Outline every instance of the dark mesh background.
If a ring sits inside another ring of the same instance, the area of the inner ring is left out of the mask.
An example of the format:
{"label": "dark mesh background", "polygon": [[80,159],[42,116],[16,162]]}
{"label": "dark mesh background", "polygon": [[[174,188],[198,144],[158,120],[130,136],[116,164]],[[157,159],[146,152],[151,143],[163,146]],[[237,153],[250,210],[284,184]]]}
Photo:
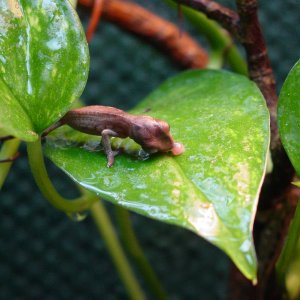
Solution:
{"label": "dark mesh background", "polygon": [[[1,245],[0,250],[0,299],[127,299],[127,296],[103,243],[96,231],[91,217],[80,223],[74,222],[50,206],[40,194],[31,178],[24,148],[22,157],[16,161],[1,193],[0,226]],[[147,256],[172,299],[226,299],[228,292],[227,286],[229,261],[223,253],[192,233],[179,228],[158,222],[133,214],[132,219],[138,236]],[[83,97],[89,104],[98,103],[117,106],[126,109],[133,106],[170,75],[179,71],[167,58],[147,45],[110,24],[102,22],[91,45],[91,71],[89,81]],[[300,8],[299,0],[272,1],[272,5],[267,1],[261,1],[260,15],[274,70],[280,87],[288,71],[300,56],[299,46],[300,34],[298,23]],[[176,13],[168,10],[160,0],[146,1],[138,1],[150,9],[177,22]],[[49,168],[58,188],[68,196],[72,196],[73,187],[69,180],[64,180],[50,163]],[[86,20],[87,14],[82,11],[81,16]],[[112,205],[107,205],[113,215]],[[189,25],[184,23],[184,28],[188,29]]]}

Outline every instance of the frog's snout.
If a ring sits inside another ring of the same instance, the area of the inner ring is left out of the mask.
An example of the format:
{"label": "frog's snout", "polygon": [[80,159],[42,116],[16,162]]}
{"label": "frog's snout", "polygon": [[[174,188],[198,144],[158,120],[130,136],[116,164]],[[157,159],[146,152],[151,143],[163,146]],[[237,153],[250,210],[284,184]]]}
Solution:
{"label": "frog's snout", "polygon": [[171,153],[176,156],[182,154],[185,150],[184,146],[183,145],[183,144],[177,142],[176,141],[173,145],[172,149],[169,151],[173,152]]}

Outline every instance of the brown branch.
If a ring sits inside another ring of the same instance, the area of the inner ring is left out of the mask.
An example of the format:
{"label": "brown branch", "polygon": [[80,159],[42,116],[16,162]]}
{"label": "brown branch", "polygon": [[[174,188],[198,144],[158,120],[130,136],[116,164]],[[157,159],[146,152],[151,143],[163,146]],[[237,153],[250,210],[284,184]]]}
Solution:
{"label": "brown branch", "polygon": [[[181,31],[179,28],[172,23],[165,20],[148,11],[140,6],[130,2],[122,0],[104,0],[102,15],[103,19],[107,20],[136,35],[148,41],[152,44],[166,52],[176,63],[185,68],[206,68],[208,61],[208,56],[205,50],[186,33]],[[92,7],[94,0],[80,0],[79,3],[87,7]]]}
{"label": "brown branch", "polygon": [[97,26],[99,23],[102,12],[103,6],[103,1],[105,0],[95,0],[93,5],[92,14],[86,32],[86,37],[88,42],[90,42],[91,41]]}
{"label": "brown branch", "polygon": [[203,12],[207,17],[216,21],[222,25],[226,29],[234,35],[237,35],[237,32],[239,20],[239,15],[234,11],[217,3],[217,2],[209,0],[176,0],[178,4],[182,4],[190,7],[196,10]]}
{"label": "brown branch", "polygon": [[272,141],[271,148],[275,148],[280,145],[276,121],[277,115],[276,113],[277,109],[277,101],[276,86],[274,77],[262,31],[260,25],[257,14],[257,0],[237,0],[237,7],[240,18],[238,39],[243,45],[246,51],[250,78],[255,81],[265,96],[270,113],[271,119],[271,123]]}

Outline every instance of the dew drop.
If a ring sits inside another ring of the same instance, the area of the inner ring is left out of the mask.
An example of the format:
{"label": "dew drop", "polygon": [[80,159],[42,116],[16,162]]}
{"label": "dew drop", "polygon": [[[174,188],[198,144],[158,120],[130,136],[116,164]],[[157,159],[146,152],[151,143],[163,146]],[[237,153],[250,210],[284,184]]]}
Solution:
{"label": "dew drop", "polygon": [[76,222],[80,222],[86,219],[88,215],[88,213],[86,212],[77,212],[73,213],[67,213],[67,215],[72,221]]}
{"label": "dew drop", "polygon": [[91,141],[87,141],[82,147],[82,148],[91,152],[96,152],[102,150],[103,150],[101,145],[100,141],[97,141],[93,140]]}

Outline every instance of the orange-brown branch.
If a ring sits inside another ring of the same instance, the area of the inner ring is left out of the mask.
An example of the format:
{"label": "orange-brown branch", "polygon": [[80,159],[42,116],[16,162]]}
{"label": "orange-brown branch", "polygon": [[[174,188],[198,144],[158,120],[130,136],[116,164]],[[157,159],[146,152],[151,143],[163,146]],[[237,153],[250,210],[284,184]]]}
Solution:
{"label": "orange-brown branch", "polygon": [[103,1],[105,0],[95,0],[93,6],[92,14],[91,17],[86,33],[87,40],[89,43],[92,39],[93,35],[100,20],[100,18],[102,13],[103,5]]}
{"label": "orange-brown branch", "polygon": [[[151,42],[153,44],[164,51],[178,64],[185,68],[206,68],[208,61],[208,55],[204,49],[186,33],[181,31],[174,24],[159,17],[136,4],[122,0],[104,0],[103,4],[102,15],[103,19],[107,20],[136,35]],[[80,0],[79,3],[90,8],[93,6],[94,0]]]}

